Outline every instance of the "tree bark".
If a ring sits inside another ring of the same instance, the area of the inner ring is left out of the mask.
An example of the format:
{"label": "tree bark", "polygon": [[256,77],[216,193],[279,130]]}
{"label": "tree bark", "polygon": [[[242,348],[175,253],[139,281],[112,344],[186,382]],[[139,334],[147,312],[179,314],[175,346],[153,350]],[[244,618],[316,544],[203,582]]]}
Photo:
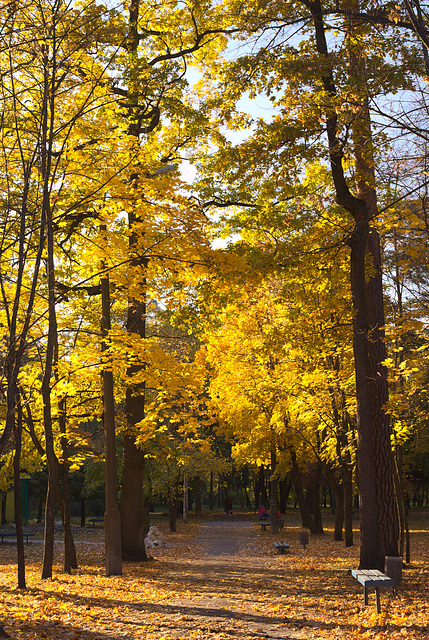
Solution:
{"label": "tree bark", "polygon": [[198,517],[202,515],[202,511],[201,490],[201,479],[198,475],[195,479],[195,516]]}
{"label": "tree bark", "polygon": [[[116,442],[115,420],[114,384],[112,371],[104,362],[103,377],[103,421],[105,464],[105,508],[104,521],[105,543],[105,563],[107,575],[122,575],[122,552],[121,529],[121,516],[119,511]],[[111,328],[110,305],[110,285],[108,276],[104,276],[101,280],[102,302],[102,320],[101,324],[102,338],[102,353],[108,349],[108,335]],[[105,230],[104,224],[101,230]]]}
{"label": "tree bark", "polygon": [[276,473],[277,461],[276,453],[274,447],[271,452],[271,467],[270,490],[270,529],[271,533],[278,533],[278,482]]}
{"label": "tree bark", "polygon": [[[137,425],[144,418],[145,406],[145,382],[137,384],[129,383],[126,394],[125,411],[127,422],[127,429],[124,436],[121,509],[122,554],[124,560],[142,561],[147,560],[144,538],[149,529],[148,511],[144,507],[143,489],[145,462],[144,452],[136,446]],[[128,302],[127,321],[127,330],[129,334],[137,336],[144,341],[146,337],[146,279],[143,275],[141,283],[141,299],[131,297]],[[131,0],[129,7],[129,22],[130,30],[128,49],[131,59],[131,67],[135,64],[139,44],[138,21],[140,4],[139,0]],[[129,211],[129,235],[130,266],[135,272],[131,277],[137,277],[136,272],[148,267],[146,259],[134,255],[138,242],[135,226],[138,221],[134,211]],[[131,103],[138,104],[139,90],[135,68],[131,68],[131,85],[129,91]],[[135,139],[138,145],[139,133],[139,125],[131,108],[129,115],[128,135]],[[127,374],[131,377],[144,367],[144,363],[129,366]],[[136,174],[131,177],[131,189],[137,193],[139,176]]]}
{"label": "tree bark", "polygon": [[66,399],[64,396],[59,403],[59,427],[61,435],[61,445],[63,457],[63,461],[60,465],[60,473],[62,482],[63,494],[63,509],[61,514],[64,528],[64,572],[69,575],[72,569],[78,569],[76,551],[71,526],[70,495],[69,484],[68,449],[66,435]]}
{"label": "tree bark", "polygon": [[[379,355],[384,347],[377,343],[381,342],[380,326],[378,322],[380,311],[383,305],[383,293],[380,277],[371,278],[367,288],[365,258],[368,246],[374,261],[377,246],[369,228],[371,216],[370,208],[364,198],[352,196],[346,181],[342,164],[343,154],[338,132],[338,117],[336,111],[328,107],[326,125],[331,171],[336,193],[337,202],[350,213],[354,221],[354,230],[350,238],[350,278],[354,312],[353,345],[356,380],[359,484],[361,528],[361,543],[360,568],[384,568],[384,555],[388,548],[396,556],[394,541],[397,531],[395,524],[396,510],[391,500],[393,481],[391,459],[390,433],[385,420],[380,414],[381,403],[384,396],[384,380],[374,382],[374,376],[382,367]],[[317,49],[320,55],[327,60],[329,55],[325,33],[321,3],[317,1],[309,3],[315,29]],[[332,71],[328,70],[321,78],[325,90],[334,100],[337,94]],[[370,344],[369,334],[374,317],[378,320],[371,337],[375,342]],[[370,151],[370,140],[366,140],[365,152]],[[386,474],[384,478],[377,468],[378,463]],[[363,140],[362,136],[355,139],[358,145]],[[380,532],[381,527],[387,527],[387,531]],[[380,504],[385,497],[388,504]],[[358,151],[355,159],[359,164]],[[377,273],[377,262],[373,265]]]}
{"label": "tree bark", "polygon": [[300,510],[302,526],[309,529],[313,534],[313,519],[305,499],[302,481],[302,475],[298,465],[295,452],[292,449],[291,454],[292,469],[291,467],[291,478],[298,504],[299,510]]}
{"label": "tree bark", "polygon": [[20,467],[22,431],[22,409],[19,402],[17,409],[17,419],[14,428],[15,449],[13,462],[14,474],[14,497],[15,519],[17,542],[18,587],[20,589],[26,589],[25,562],[23,527],[21,504],[21,495],[20,486],[21,478]]}

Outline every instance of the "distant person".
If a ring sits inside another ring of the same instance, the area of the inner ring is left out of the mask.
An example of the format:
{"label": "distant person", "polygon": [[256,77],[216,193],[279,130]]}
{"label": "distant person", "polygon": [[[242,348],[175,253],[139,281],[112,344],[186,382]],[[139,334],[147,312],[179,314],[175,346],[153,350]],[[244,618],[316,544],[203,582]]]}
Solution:
{"label": "distant person", "polygon": [[231,513],[232,515],[232,499],[231,497],[227,497],[225,501],[225,513],[227,514]]}
{"label": "distant person", "polygon": [[269,515],[264,506],[261,506],[258,513],[259,519],[260,520],[267,520],[269,516]]}

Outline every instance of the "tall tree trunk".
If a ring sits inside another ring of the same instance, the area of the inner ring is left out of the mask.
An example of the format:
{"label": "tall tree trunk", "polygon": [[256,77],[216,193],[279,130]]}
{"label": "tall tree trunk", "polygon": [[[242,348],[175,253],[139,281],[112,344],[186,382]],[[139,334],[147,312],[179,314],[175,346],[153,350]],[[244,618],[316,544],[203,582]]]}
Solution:
{"label": "tall tree trunk", "polygon": [[353,486],[351,474],[351,470],[347,470],[345,479],[343,479],[344,512],[344,520],[345,542],[345,546],[349,547],[353,546],[354,539],[353,536],[352,508],[353,508]]}
{"label": "tall tree trunk", "polygon": [[59,428],[61,435],[61,444],[63,461],[60,465],[60,473],[62,482],[63,494],[63,509],[61,515],[64,528],[64,572],[69,575],[72,569],[77,569],[77,556],[71,526],[70,494],[69,483],[68,448],[66,434],[66,399],[64,396],[59,403]]}
{"label": "tall tree trunk", "polygon": [[291,487],[291,483],[290,476],[289,476],[279,481],[280,502],[279,509],[281,513],[285,513],[287,509],[287,503],[289,498]]}
{"label": "tall tree trunk", "polygon": [[[122,552],[121,529],[121,516],[119,511],[116,442],[115,420],[114,384],[112,371],[104,362],[103,375],[103,419],[105,466],[105,508],[104,521],[105,543],[105,563],[107,575],[122,575]],[[105,275],[101,280],[102,302],[102,320],[101,324],[102,338],[102,352],[105,353],[108,348],[108,335],[111,328],[110,305],[110,287],[109,278]],[[105,231],[104,224],[100,230]]]}
{"label": "tall tree trunk", "polygon": [[[147,560],[144,538],[149,529],[148,511],[144,507],[143,486],[144,482],[145,460],[144,452],[136,446],[137,426],[145,416],[145,383],[134,384],[130,382],[126,391],[125,410],[127,425],[124,437],[121,506],[122,555],[124,560],[142,561]],[[147,260],[135,254],[138,247],[138,235],[136,231],[136,225],[139,221],[134,211],[129,211],[129,244],[131,276],[133,281],[137,277],[141,278],[139,299],[133,296],[129,298],[127,316],[127,332],[145,341],[146,335],[146,277],[143,273],[147,267]],[[131,0],[129,7],[129,28],[128,51],[130,55],[130,74],[129,101],[133,104],[138,104],[139,98],[136,64],[140,36],[138,32],[138,21],[140,4],[139,0]],[[132,107],[129,113],[128,135],[139,145],[139,124]],[[131,191],[138,195],[139,189],[139,176],[135,173],[131,178]],[[144,368],[144,363],[129,366],[128,371],[130,378]]]}
{"label": "tall tree trunk", "polygon": [[260,494],[260,489],[259,472],[258,474],[254,476],[253,480],[254,496],[254,508],[258,511],[261,505]]}
{"label": "tall tree trunk", "polygon": [[292,464],[291,473],[291,478],[299,508],[301,517],[302,526],[309,529],[313,533],[314,526],[313,519],[305,499],[301,471],[298,465],[295,452],[291,449],[291,460]]}
{"label": "tall tree trunk", "polygon": [[209,511],[213,511],[214,509],[214,473],[212,470],[210,473],[210,478],[209,499]]}
{"label": "tall tree trunk", "polygon": [[0,524],[4,524],[7,523],[6,513],[6,509],[7,493],[3,493],[5,494],[2,494],[1,503],[1,513]]}
{"label": "tall tree trunk", "polygon": [[175,495],[170,494],[168,499],[169,513],[169,528],[171,532],[176,532],[176,526],[178,507],[178,498],[177,494]]}
{"label": "tall tree trunk", "polygon": [[18,585],[20,589],[26,589],[25,564],[25,558],[22,515],[21,504],[21,493],[20,488],[21,478],[20,467],[21,451],[22,429],[22,410],[20,402],[17,408],[17,418],[14,430],[15,450],[13,463],[14,473],[14,497],[15,519],[17,542]]}
{"label": "tall tree trunk", "polygon": [[146,518],[146,512],[144,506],[143,484],[144,480],[144,452],[135,446],[135,435],[125,433],[123,447],[123,456],[124,460],[122,481],[121,512],[122,554],[123,560],[138,562],[147,560],[147,556],[144,541],[149,529],[149,523]]}
{"label": "tall tree trunk", "polygon": [[266,508],[268,508],[270,503],[266,487],[265,476],[266,476],[264,467],[262,464],[259,468],[259,484],[261,500],[262,505]]}
{"label": "tall tree trunk", "polygon": [[195,480],[195,516],[198,517],[202,515],[202,511],[201,490],[201,480],[200,476],[197,476]]}
{"label": "tall tree trunk", "polygon": [[344,487],[342,483],[339,479],[333,462],[328,461],[324,465],[324,470],[325,476],[335,497],[335,513],[334,536],[334,541],[342,541],[343,537],[344,513],[345,500],[344,497]]}
{"label": "tall tree trunk", "polygon": [[274,448],[272,448],[271,453],[271,467],[270,490],[270,527],[271,533],[278,533],[278,482],[277,475],[276,471],[277,463],[276,453]]}
{"label": "tall tree trunk", "polygon": [[[360,568],[384,568],[384,553],[389,549],[396,555],[394,545],[397,528],[395,521],[396,510],[391,500],[393,478],[390,460],[392,454],[386,420],[380,414],[381,402],[384,395],[384,382],[372,384],[374,373],[382,366],[378,359],[381,345],[369,344],[370,318],[378,318],[383,302],[383,291],[378,277],[372,280],[367,290],[365,257],[368,246],[374,260],[375,238],[369,235],[369,223],[371,216],[367,202],[363,198],[352,196],[346,181],[342,164],[343,154],[338,128],[338,117],[334,108],[327,107],[326,122],[331,170],[338,203],[352,215],[355,225],[350,240],[351,285],[354,313],[353,343],[356,379],[359,482],[361,526],[361,545]],[[317,49],[320,55],[328,61],[329,55],[320,0],[308,3],[315,28]],[[332,71],[327,67],[321,78],[325,92],[335,100],[336,90]],[[371,337],[377,342],[381,341],[379,320]],[[377,471],[378,463],[387,475],[383,478]],[[379,525],[388,528],[381,535]],[[386,505],[379,503],[386,496]],[[374,309],[368,309],[368,301]],[[369,145],[365,150],[370,151]]]}

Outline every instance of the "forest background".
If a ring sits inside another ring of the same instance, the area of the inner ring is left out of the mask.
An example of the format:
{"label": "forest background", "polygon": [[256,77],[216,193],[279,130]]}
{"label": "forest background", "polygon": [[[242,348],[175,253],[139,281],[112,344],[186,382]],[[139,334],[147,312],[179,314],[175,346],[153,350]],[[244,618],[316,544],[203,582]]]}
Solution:
{"label": "forest background", "polygon": [[[43,578],[52,578],[55,508],[60,510],[65,532],[64,571],[77,566],[69,512],[72,483],[83,479],[90,494],[93,471],[105,460],[106,573],[120,574],[122,560],[144,561],[150,502],[156,494],[167,499],[173,529],[183,484],[192,483],[197,497],[204,482],[212,497],[214,481],[238,469],[247,483],[269,471],[270,496],[260,495],[266,484],[255,482],[258,503],[271,502],[271,530],[276,531],[278,507],[292,487],[305,527],[320,533],[320,483],[326,481],[336,499],[335,537],[353,545],[352,496],[359,491],[361,568],[382,567],[385,555],[407,556],[407,510],[413,493],[421,501],[428,491],[427,183],[427,79],[429,75],[427,3],[416,2],[206,2],[112,3],[31,0],[1,3],[1,193],[0,308],[2,374],[1,490],[47,473]],[[20,491],[15,491],[19,587],[26,585]],[[272,104],[266,118],[239,109],[245,99]],[[192,185],[180,179],[184,161],[197,168]]]}

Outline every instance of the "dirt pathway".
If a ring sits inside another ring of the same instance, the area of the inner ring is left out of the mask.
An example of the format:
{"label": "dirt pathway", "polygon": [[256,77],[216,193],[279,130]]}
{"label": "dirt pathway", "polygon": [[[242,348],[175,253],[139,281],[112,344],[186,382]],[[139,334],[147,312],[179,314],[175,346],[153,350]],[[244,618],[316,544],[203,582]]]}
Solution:
{"label": "dirt pathway", "polygon": [[[314,638],[312,631],[304,629],[305,621],[299,619],[287,620],[275,612],[279,591],[279,585],[285,582],[284,567],[275,560],[267,567],[267,558],[258,556],[253,545],[259,531],[253,522],[236,520],[232,517],[225,521],[208,521],[202,523],[195,541],[196,557],[188,563],[188,569],[182,573],[183,586],[187,585],[186,594],[169,601],[169,606],[177,612],[181,612],[189,624],[189,629],[200,630],[201,637],[208,638],[226,637],[239,639],[262,638],[273,640]],[[269,604],[271,591],[273,596],[271,612]]]}

